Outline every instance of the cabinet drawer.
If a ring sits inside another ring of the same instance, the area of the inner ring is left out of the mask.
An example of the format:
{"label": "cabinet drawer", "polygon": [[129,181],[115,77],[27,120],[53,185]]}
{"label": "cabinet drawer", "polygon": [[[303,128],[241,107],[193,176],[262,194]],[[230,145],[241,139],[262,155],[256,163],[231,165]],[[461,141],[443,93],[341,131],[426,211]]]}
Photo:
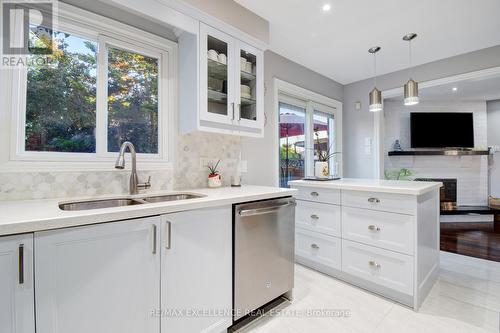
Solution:
{"label": "cabinet drawer", "polygon": [[410,215],[374,211],[365,209],[348,207],[343,207],[342,212],[342,236],[343,238],[374,246],[411,255],[414,253],[414,217]]}
{"label": "cabinet drawer", "polygon": [[389,288],[393,289],[408,295],[413,295],[413,257],[406,255],[366,245],[353,242],[346,240],[342,240],[342,270],[346,273],[362,278],[370,282]]}
{"label": "cabinet drawer", "polygon": [[340,238],[333,237],[310,231],[301,229],[296,229],[296,256],[298,256],[323,265],[340,270],[341,268],[341,242]]}
{"label": "cabinet drawer", "polygon": [[333,205],[298,200],[296,210],[296,226],[313,231],[319,232],[333,236],[341,237],[341,206]]}
{"label": "cabinet drawer", "polygon": [[404,214],[415,215],[416,205],[416,196],[408,195],[374,192],[356,191],[342,191],[342,205],[346,206],[364,208],[383,211],[399,213]]}
{"label": "cabinet drawer", "polygon": [[309,201],[326,203],[333,204],[340,204],[341,200],[340,199],[340,190],[336,189],[329,189],[306,187],[297,187],[298,192],[296,198],[300,200],[305,200]]}

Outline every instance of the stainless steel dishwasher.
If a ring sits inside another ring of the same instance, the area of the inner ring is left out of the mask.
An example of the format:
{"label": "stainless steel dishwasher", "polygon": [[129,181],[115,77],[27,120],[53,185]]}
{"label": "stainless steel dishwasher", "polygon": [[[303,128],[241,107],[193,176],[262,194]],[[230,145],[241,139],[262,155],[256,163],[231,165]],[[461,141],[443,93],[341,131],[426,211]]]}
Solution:
{"label": "stainless steel dishwasher", "polygon": [[236,321],[250,312],[260,307],[291,290],[294,284],[294,241],[295,219],[295,199],[291,197],[282,198],[235,205],[234,213],[234,320]]}

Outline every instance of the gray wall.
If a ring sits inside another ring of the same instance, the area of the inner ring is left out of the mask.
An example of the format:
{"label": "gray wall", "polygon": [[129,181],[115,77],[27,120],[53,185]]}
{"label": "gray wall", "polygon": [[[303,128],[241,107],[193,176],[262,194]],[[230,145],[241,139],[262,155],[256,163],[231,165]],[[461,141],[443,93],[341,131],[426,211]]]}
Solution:
{"label": "gray wall", "polygon": [[274,89],[273,79],[277,78],[331,98],[341,101],[343,100],[343,86],[339,83],[308,69],[277,54],[270,51],[266,51],[264,56],[265,76],[265,111],[267,119],[264,138],[242,138],[242,159],[247,161],[248,165],[248,172],[243,175],[243,182],[247,184],[264,185],[272,186],[277,185],[278,176],[271,172],[275,167],[274,155],[278,148],[278,144],[274,139],[274,133],[277,129],[277,116],[274,109],[273,93]]}
{"label": "gray wall", "polygon": [[[374,120],[374,115],[368,111],[368,95],[373,86],[373,78],[349,84],[344,87],[343,124],[343,145],[344,177],[375,178],[374,153],[373,148],[370,155],[365,153],[365,138],[373,138]],[[493,47],[418,66],[413,69],[413,78],[420,82],[432,80],[493,67],[500,66],[500,46]],[[387,90],[402,86],[408,79],[408,71],[404,70],[377,77],[378,90]],[[362,102],[362,110],[356,110],[354,105],[357,100]]]}
{"label": "gray wall", "polygon": [[[487,102],[488,136],[488,146],[500,146],[500,100],[493,101]],[[491,195],[498,198],[500,197],[500,152],[497,152],[490,160],[491,169],[490,170],[490,187]]]}

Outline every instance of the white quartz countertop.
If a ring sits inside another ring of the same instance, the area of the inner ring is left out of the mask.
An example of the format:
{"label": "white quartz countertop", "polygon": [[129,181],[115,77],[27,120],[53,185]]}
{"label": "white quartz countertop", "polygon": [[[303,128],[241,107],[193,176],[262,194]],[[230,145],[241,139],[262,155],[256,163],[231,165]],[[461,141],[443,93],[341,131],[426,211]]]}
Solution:
{"label": "white quartz countertop", "polygon": [[382,179],[364,179],[344,178],[339,180],[323,181],[312,181],[298,180],[289,182],[290,187],[305,187],[326,188],[346,190],[352,190],[378,192],[415,195],[421,195],[432,190],[439,189],[443,184],[439,182],[411,181],[381,180]]}
{"label": "white quartz countertop", "polygon": [[108,208],[80,211],[64,211],[59,208],[59,203],[89,199],[101,199],[121,197],[130,197],[126,195],[118,196],[106,196],[87,198],[69,198],[15,201],[0,201],[0,235],[16,234],[98,223],[165,214],[174,212],[253,201],[294,195],[297,190],[271,187],[245,185],[238,188],[225,187],[214,189],[205,188],[182,191],[147,192],[137,196],[179,193],[193,193],[205,195],[206,197],[159,203],[150,203],[132,206]]}

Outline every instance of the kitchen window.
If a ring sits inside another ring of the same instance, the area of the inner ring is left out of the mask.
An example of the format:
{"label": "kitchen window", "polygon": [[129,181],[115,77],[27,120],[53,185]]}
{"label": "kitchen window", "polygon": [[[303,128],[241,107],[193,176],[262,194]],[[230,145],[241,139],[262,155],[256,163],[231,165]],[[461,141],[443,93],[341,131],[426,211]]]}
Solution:
{"label": "kitchen window", "polygon": [[329,169],[332,176],[341,176],[342,172],[341,159],[341,126],[342,104],[336,101],[282,81],[276,79],[277,93],[279,156],[278,160],[279,187],[288,187],[288,181],[301,179],[314,176],[314,165],[319,151],[323,152],[338,153],[329,160]]}
{"label": "kitchen window", "polygon": [[[171,163],[173,123],[173,110],[175,106],[175,76],[176,44],[167,40],[97,15],[68,6],[62,5],[55,41],[56,49],[47,62],[32,62],[25,69],[9,70],[12,92],[10,100],[12,113],[11,143],[9,160],[7,164],[29,168],[30,162],[41,162],[49,165],[51,170],[56,162],[58,167],[90,169],[97,167],[108,168],[123,142],[130,141],[135,145],[140,161],[148,167],[163,168]],[[30,44],[40,42],[35,31],[30,34]],[[78,16],[78,23],[73,19]]]}

